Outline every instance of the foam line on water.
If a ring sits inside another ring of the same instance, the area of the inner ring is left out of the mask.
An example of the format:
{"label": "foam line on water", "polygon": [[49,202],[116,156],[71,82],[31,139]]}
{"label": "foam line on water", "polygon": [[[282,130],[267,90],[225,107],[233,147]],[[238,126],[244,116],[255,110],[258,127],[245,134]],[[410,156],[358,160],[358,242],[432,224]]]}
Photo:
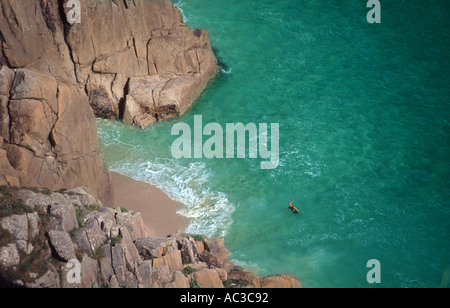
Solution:
{"label": "foam line on water", "polygon": [[228,75],[232,74],[232,68],[228,69],[230,70],[221,69],[221,72],[224,74]]}
{"label": "foam line on water", "polygon": [[185,3],[181,1],[178,2],[172,5],[175,5],[173,6],[179,9],[183,18],[183,22],[186,23],[188,20],[182,8],[183,7]]}
{"label": "foam line on water", "polygon": [[214,238],[225,236],[231,225],[231,215],[234,211],[234,207],[230,202],[225,193],[211,190],[207,185],[212,174],[206,167],[204,163],[198,162],[191,163],[187,166],[178,164],[172,159],[162,159],[157,162],[146,161],[142,162],[119,162],[110,167],[114,171],[136,179],[156,186],[174,200],[182,203],[185,206],[177,212],[180,214],[191,219],[185,231],[186,233],[201,234]]}

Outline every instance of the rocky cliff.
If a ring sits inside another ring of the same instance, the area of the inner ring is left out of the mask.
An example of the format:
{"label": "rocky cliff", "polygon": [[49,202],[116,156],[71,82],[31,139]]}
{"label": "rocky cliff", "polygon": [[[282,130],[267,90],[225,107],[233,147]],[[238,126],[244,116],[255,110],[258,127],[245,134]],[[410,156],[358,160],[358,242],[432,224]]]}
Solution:
{"label": "rocky cliff", "polygon": [[79,188],[67,191],[52,192],[48,190],[32,189],[15,189],[0,186],[0,278],[0,286],[42,288],[138,287],[147,288],[225,288],[255,287],[272,288],[294,288],[301,287],[300,283],[289,275],[277,275],[261,278],[227,260],[231,253],[225,248],[223,239],[212,241],[202,237],[182,234],[171,235],[165,238],[151,238],[139,213],[129,211],[122,207],[114,208],[104,208],[99,200],[95,199],[86,188]]}
{"label": "rocky cliff", "polygon": [[93,114],[86,96],[84,92],[66,80],[26,69],[11,69],[3,65],[0,70],[0,185],[19,186],[46,187],[54,190],[64,188],[72,188],[81,185],[85,185],[94,192],[95,196],[107,204],[113,204],[111,185],[108,171],[98,150],[97,132]]}
{"label": "rocky cliff", "polygon": [[[120,120],[143,128],[154,122],[183,114],[196,99],[219,70],[205,30],[199,29],[191,30],[183,22],[180,12],[168,1],[139,1],[125,0],[101,1],[79,0],[80,7],[69,7],[67,0],[38,0],[28,1],[0,0],[0,185],[46,187],[55,190],[80,186],[87,186],[95,197],[109,205],[113,205],[113,196],[108,172],[98,151],[96,127],[94,121],[94,116]],[[79,23],[69,23],[71,14],[79,14]]]}
{"label": "rocky cliff", "polygon": [[[261,278],[228,261],[229,251],[224,247],[222,239],[216,241],[180,234],[162,238],[150,238],[140,215],[122,208],[112,208],[113,196],[109,174],[99,150],[94,116],[118,120],[144,128],[154,122],[179,115],[186,111],[219,71],[206,31],[201,29],[190,30],[183,22],[180,12],[168,1],[121,0],[103,1],[80,0],[78,23],[69,23],[69,16],[76,7],[67,7],[68,0],[0,0],[0,282],[3,286],[50,287],[300,287],[300,283],[287,274]],[[40,188],[14,188],[27,186]]]}
{"label": "rocky cliff", "polygon": [[27,68],[55,76],[59,76],[77,83],[86,93],[96,116],[100,117],[123,120],[128,123],[145,127],[153,122],[182,114],[202,92],[208,83],[219,71],[216,59],[211,48],[207,31],[200,29],[191,30],[184,24],[179,10],[172,5],[170,1],[136,1],[124,0],[102,1],[80,0],[80,23],[68,24],[67,16],[72,8],[67,6],[67,0],[38,0],[28,1],[26,5],[18,1],[8,0],[1,0],[0,13],[0,64],[13,68]]}
{"label": "rocky cliff", "polygon": [[66,25],[66,40],[70,50],[77,82],[84,85],[92,106],[97,116],[122,120],[127,123],[145,127],[156,121],[182,114],[196,99],[219,70],[216,59],[211,48],[207,31],[200,29],[191,30],[184,24],[179,10],[172,5],[170,1],[110,1],[104,2],[84,0],[80,2],[82,9],[81,23],[70,27]]}

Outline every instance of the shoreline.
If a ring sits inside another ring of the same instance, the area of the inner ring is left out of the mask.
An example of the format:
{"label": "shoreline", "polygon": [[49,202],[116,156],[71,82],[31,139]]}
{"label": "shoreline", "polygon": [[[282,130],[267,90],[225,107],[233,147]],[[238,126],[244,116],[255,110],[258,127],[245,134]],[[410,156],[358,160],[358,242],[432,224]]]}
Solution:
{"label": "shoreline", "polygon": [[148,228],[152,237],[164,237],[184,230],[189,223],[190,219],[177,213],[177,211],[183,207],[181,203],[173,200],[159,188],[151,184],[134,179],[116,172],[110,171],[114,193],[115,207],[123,207],[140,213],[145,224]]}
{"label": "shoreline", "polygon": [[[114,171],[109,171],[111,175],[112,184],[114,191],[115,208],[122,207],[140,213],[143,221],[149,232],[149,237],[166,238],[176,236],[179,232],[183,232],[190,221],[190,219],[177,213],[184,205],[180,202],[171,199],[166,193],[156,186],[146,182],[140,181]],[[227,281],[239,285],[248,285],[259,288],[302,288],[301,283],[290,274],[286,273],[262,277],[257,274],[254,268],[249,270],[228,260],[231,255],[230,251],[224,245],[225,238],[220,238],[215,240],[211,240],[206,237],[207,245],[204,240],[199,240],[202,242],[198,257],[204,255],[200,252],[205,249],[212,249],[214,257],[212,260],[219,260],[220,265],[215,264],[212,268],[207,269],[203,268],[201,264],[206,264],[211,267],[209,258],[199,260],[199,265],[192,265],[196,271],[209,271],[215,275],[221,271],[221,273],[226,272]],[[209,288],[221,288],[225,286],[219,279],[204,278],[200,275],[194,276],[193,280],[199,279],[202,286]]]}

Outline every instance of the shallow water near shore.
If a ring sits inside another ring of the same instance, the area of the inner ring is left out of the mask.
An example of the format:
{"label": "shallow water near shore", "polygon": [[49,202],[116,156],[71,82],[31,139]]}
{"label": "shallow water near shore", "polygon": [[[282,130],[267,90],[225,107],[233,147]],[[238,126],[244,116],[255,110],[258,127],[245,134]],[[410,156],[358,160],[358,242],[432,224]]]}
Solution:
{"label": "shallow water near shore", "polygon": [[[450,270],[450,106],[449,99],[450,65],[447,58],[450,53],[450,5],[444,1],[382,1],[382,24],[371,25],[366,22],[367,9],[364,1],[347,2],[304,0],[256,1],[176,0],[190,28],[207,28],[216,54],[224,70],[211,84],[193,108],[181,118],[154,125],[143,131],[115,122],[98,120],[101,148],[112,170],[156,185],[173,198],[186,204],[180,213],[193,219],[186,231],[215,237],[224,236],[234,261],[253,269],[261,276],[287,272],[300,280],[305,287],[440,287],[444,272]],[[194,115],[202,115],[204,123],[272,123],[280,123],[280,164],[275,170],[260,170],[260,159],[173,159],[170,149],[175,137],[170,135],[174,123],[185,122],[193,127]],[[368,284],[366,262],[377,258],[381,265],[381,284]],[[301,216],[284,210],[290,200],[300,210]]]}

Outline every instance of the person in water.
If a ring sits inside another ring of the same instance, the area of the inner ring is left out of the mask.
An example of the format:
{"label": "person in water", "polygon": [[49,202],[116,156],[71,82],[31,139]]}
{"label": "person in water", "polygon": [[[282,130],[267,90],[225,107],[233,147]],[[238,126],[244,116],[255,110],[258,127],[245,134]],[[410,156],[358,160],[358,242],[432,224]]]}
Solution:
{"label": "person in water", "polygon": [[290,209],[292,210],[294,214],[300,214],[299,210],[291,203],[293,202],[289,202],[289,207],[284,210]]}

